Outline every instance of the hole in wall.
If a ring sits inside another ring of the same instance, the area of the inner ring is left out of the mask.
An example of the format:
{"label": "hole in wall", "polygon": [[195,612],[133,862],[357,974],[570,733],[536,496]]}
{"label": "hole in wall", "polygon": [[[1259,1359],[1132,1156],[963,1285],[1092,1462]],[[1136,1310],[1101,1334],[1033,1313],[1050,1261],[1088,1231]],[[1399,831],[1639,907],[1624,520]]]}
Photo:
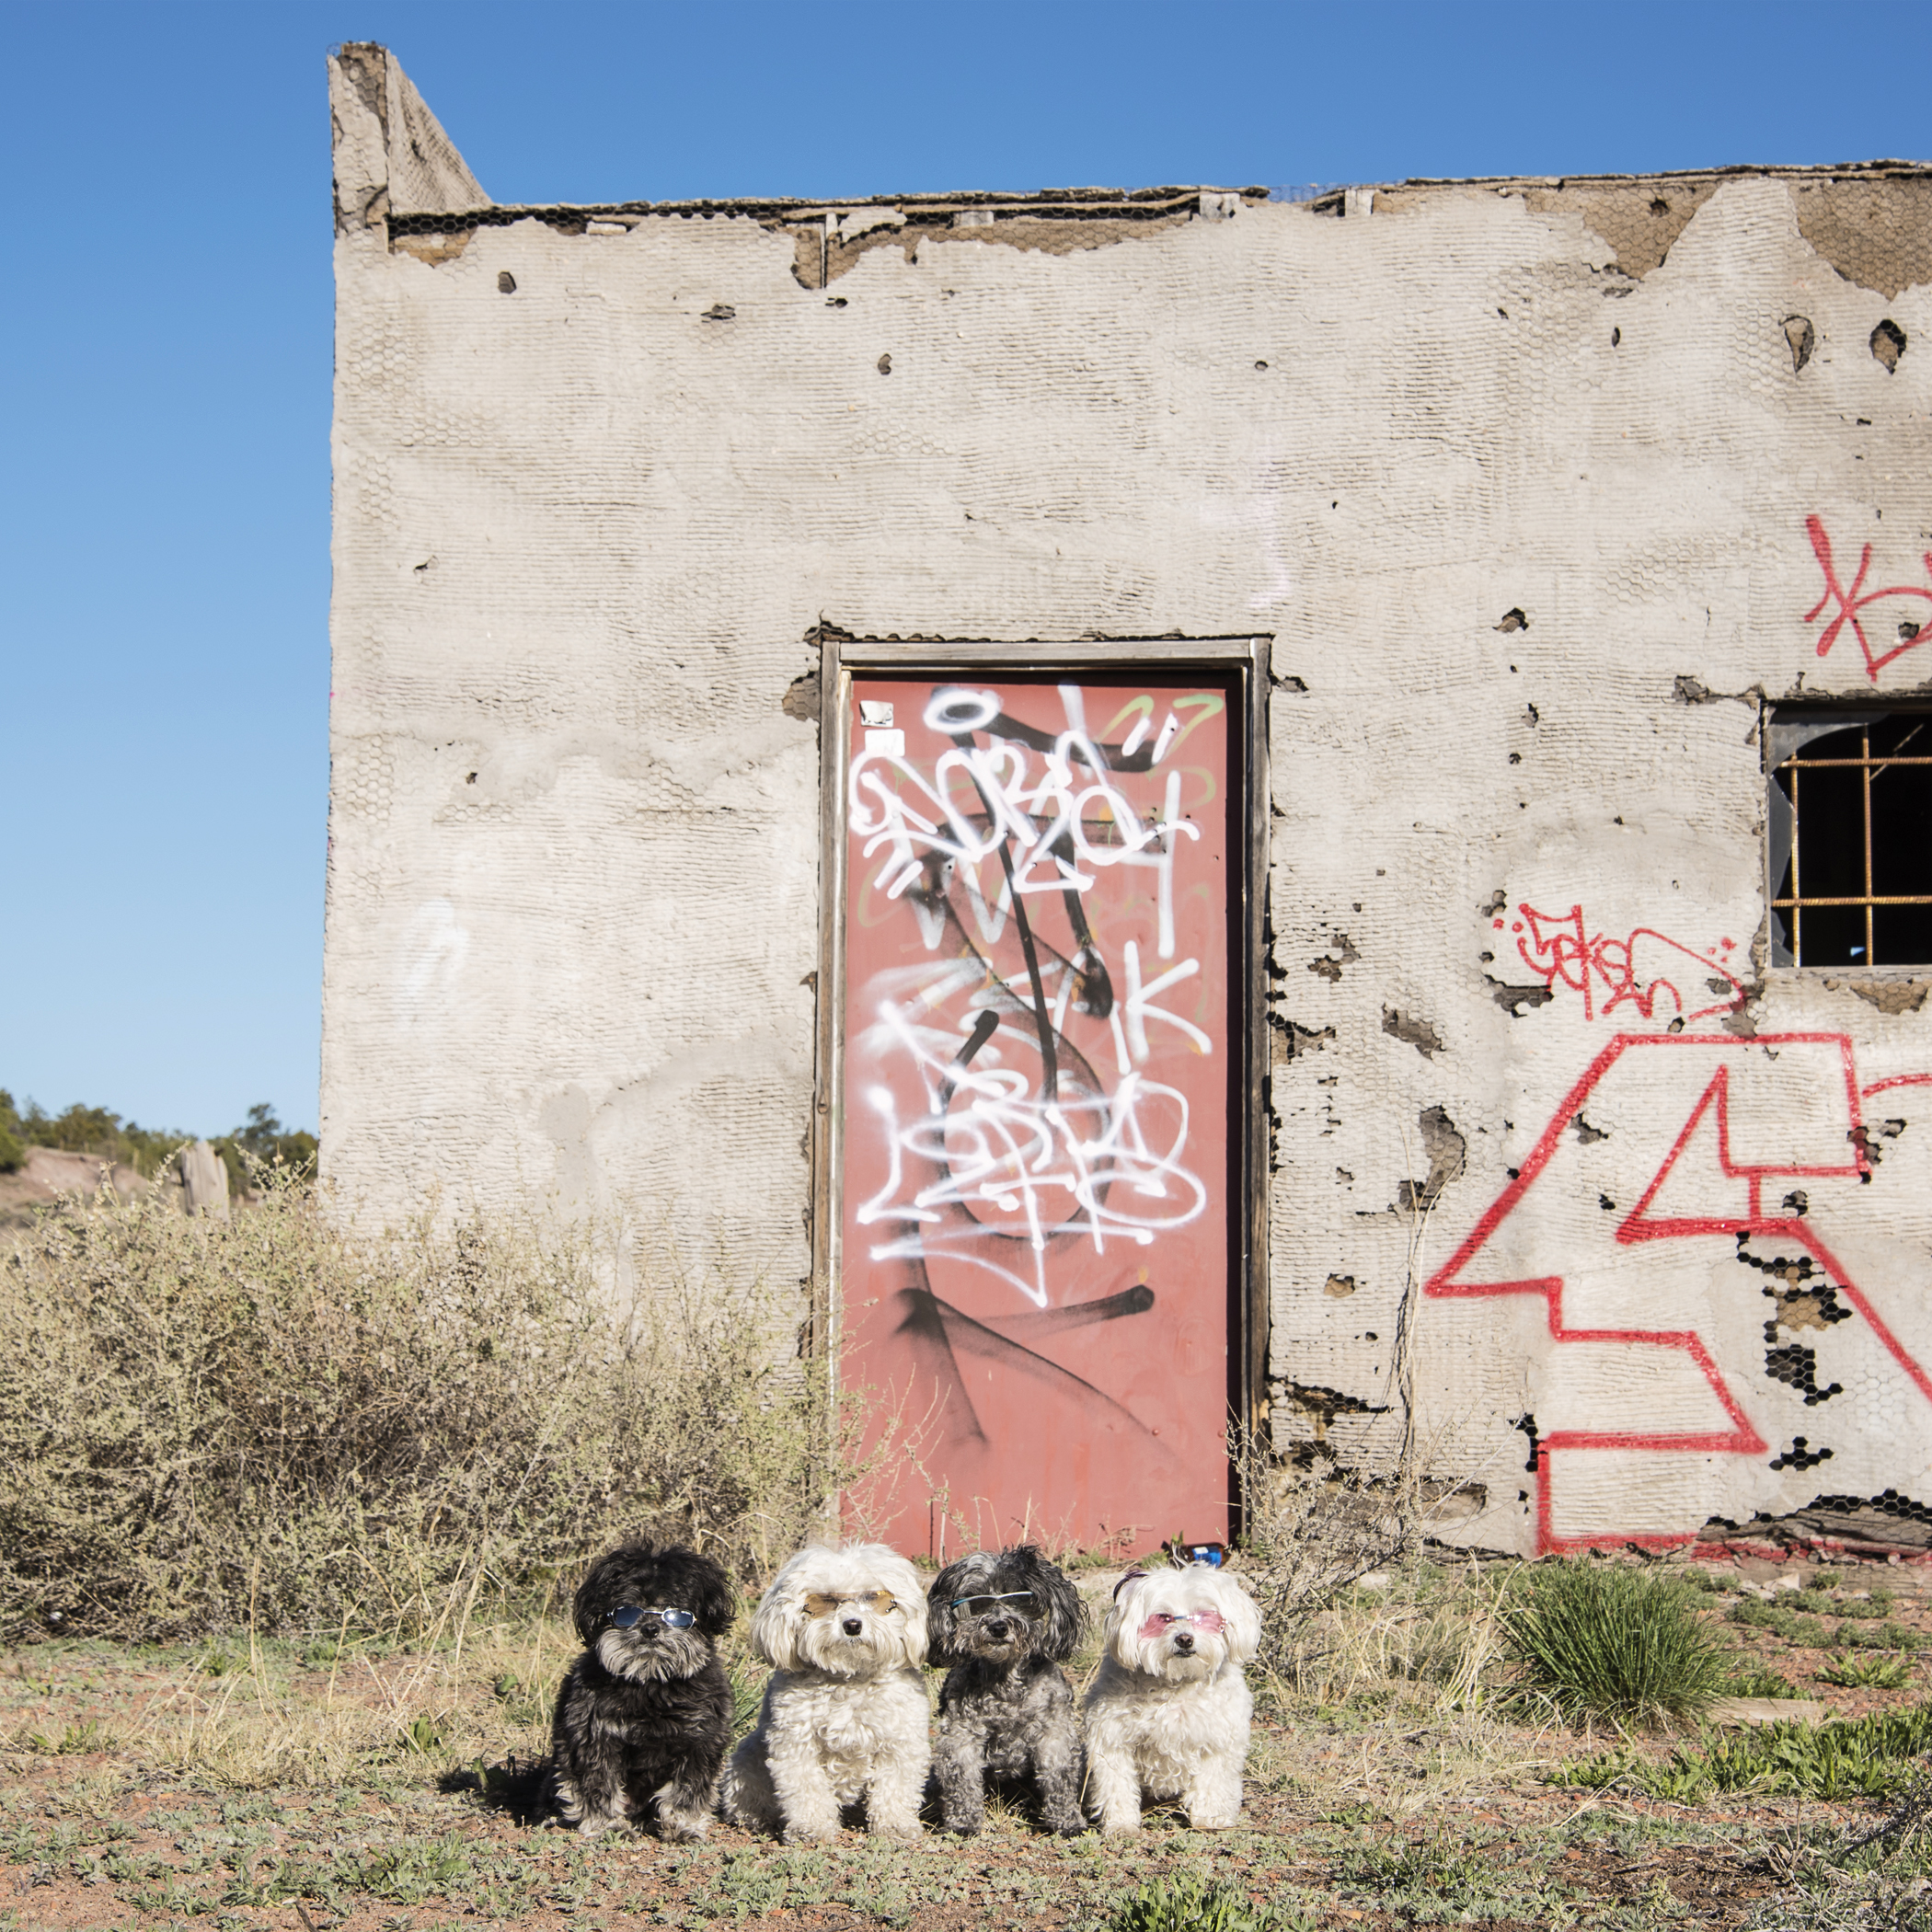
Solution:
{"label": "hole in wall", "polygon": [[1781,326],[1791,354],[1794,373],[1801,372],[1811,357],[1815,345],[1815,330],[1809,317],[1795,314],[1786,317]]}
{"label": "hole in wall", "polygon": [[1889,373],[1894,372],[1907,347],[1907,336],[1894,322],[1888,318],[1880,321],[1873,329],[1869,340],[1871,354]]}

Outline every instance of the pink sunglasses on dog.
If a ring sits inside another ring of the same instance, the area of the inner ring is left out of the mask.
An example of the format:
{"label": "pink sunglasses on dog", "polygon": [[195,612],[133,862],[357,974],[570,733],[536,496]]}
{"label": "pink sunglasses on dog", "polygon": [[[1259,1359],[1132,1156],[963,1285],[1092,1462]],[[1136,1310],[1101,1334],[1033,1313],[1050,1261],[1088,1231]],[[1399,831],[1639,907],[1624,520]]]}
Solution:
{"label": "pink sunglasses on dog", "polygon": [[1144,1622],[1139,1634],[1144,1638],[1159,1637],[1176,1623],[1187,1623],[1209,1634],[1217,1634],[1225,1628],[1225,1618],[1213,1609],[1202,1608],[1185,1614],[1154,1613]]}

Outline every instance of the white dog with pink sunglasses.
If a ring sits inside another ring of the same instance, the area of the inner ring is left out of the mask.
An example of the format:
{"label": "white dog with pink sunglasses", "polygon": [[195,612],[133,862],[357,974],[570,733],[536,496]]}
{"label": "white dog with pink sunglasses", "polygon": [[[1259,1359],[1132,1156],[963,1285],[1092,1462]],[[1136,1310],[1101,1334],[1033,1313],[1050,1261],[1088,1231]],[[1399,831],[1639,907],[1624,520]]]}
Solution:
{"label": "white dog with pink sunglasses", "polygon": [[1128,1573],[1118,1587],[1103,1629],[1103,1659],[1084,1704],[1089,1803],[1104,1833],[1128,1832],[1139,1828],[1143,1798],[1179,1799],[1194,1829],[1227,1829],[1236,1823],[1240,1809],[1253,1704],[1241,1668],[1258,1650],[1262,1627],[1258,1608],[1235,1578],[1204,1562],[1182,1568]]}

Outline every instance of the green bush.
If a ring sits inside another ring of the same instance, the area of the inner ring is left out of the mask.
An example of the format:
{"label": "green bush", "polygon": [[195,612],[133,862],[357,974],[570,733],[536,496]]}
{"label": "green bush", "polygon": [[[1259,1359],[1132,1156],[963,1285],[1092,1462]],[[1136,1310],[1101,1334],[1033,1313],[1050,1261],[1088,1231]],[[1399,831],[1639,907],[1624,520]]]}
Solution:
{"label": "green bush", "polygon": [[237,1195],[252,1195],[261,1184],[265,1172],[282,1167],[299,1179],[314,1179],[319,1145],[316,1136],[304,1130],[285,1131],[270,1103],[259,1103],[248,1110],[246,1123],[211,1144],[227,1169],[231,1190]]}
{"label": "green bush", "polygon": [[813,1378],[782,1355],[753,1287],[665,1279],[617,1308],[606,1267],[587,1241],[483,1223],[377,1244],[333,1230],[310,1192],[285,1180],[230,1224],[183,1217],[155,1197],[70,1205],[40,1215],[0,1267],[0,1636],[40,1628],[154,1638],[254,1621],[265,1629],[454,1626],[481,1601],[565,1593],[597,1549],[638,1533],[673,1535],[713,1551],[745,1578],[761,1574],[799,1541],[844,1472],[826,1467]]}
{"label": "green bush", "polygon": [[21,1113],[8,1091],[0,1087],[0,1135],[23,1144],[17,1167],[25,1157],[25,1147],[38,1145],[87,1155],[103,1161],[128,1165],[150,1179],[190,1134],[144,1129],[109,1110],[76,1103],[52,1117],[30,1099]]}
{"label": "green bush", "polygon": [[0,1125],[0,1173],[11,1173],[18,1170],[24,1163],[26,1156],[26,1147],[20,1139],[5,1125]]}
{"label": "green bush", "polygon": [[1525,1570],[1499,1606],[1499,1622],[1507,1652],[1517,1672],[1519,1698],[1532,1708],[1553,1708],[1567,1719],[1602,1719],[1619,1723],[1693,1719],[1722,1691],[1727,1654],[1696,1614],[1689,1592],[1675,1579],[1626,1565],[1585,1559],[1544,1561]]}

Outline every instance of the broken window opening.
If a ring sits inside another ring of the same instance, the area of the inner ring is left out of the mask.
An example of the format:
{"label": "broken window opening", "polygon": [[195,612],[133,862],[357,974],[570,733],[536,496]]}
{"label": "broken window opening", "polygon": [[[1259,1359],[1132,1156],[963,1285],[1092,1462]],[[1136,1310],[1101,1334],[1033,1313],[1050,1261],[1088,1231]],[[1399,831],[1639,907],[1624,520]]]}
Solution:
{"label": "broken window opening", "polygon": [[1778,707],[1766,732],[1772,964],[1795,967],[1892,967],[1932,963],[1932,709],[1805,710]]}

